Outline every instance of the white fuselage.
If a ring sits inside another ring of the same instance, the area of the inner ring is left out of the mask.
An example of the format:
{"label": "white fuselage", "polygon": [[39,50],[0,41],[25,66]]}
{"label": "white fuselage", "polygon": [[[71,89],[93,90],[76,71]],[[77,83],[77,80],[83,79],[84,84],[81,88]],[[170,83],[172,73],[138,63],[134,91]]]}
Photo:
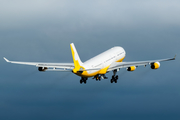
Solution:
{"label": "white fuselage", "polygon": [[124,58],[126,53],[124,49],[121,47],[114,47],[94,57],[83,63],[83,67],[86,69],[101,69],[99,70],[93,70],[87,71],[86,75],[83,75],[83,74],[79,76],[86,76],[90,77],[95,75],[93,74],[98,74],[98,71],[102,71],[100,70],[108,67],[114,62],[122,62],[122,61]]}

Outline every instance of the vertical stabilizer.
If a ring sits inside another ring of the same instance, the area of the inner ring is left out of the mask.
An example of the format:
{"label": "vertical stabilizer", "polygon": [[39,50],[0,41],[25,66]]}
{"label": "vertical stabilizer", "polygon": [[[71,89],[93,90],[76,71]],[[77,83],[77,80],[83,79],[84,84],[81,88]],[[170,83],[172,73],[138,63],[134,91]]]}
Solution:
{"label": "vertical stabilizer", "polygon": [[76,72],[79,71],[79,70],[82,66],[83,65],[82,61],[81,61],[76,49],[73,42],[72,44],[71,42],[70,46],[71,48],[72,56],[75,68],[73,70],[74,73],[78,73]]}

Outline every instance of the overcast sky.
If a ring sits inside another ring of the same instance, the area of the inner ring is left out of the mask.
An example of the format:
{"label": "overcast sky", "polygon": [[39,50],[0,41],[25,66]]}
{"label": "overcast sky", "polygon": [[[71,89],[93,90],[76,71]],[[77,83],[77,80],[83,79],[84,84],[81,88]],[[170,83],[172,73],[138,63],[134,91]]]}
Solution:
{"label": "overcast sky", "polygon": [[[179,110],[180,112],[180,79],[179,70],[180,64],[179,59],[180,51],[179,47],[180,43],[180,0],[125,0],[91,0],[87,1],[81,0],[33,0],[29,1],[21,0],[0,0],[0,64],[1,68],[0,83],[0,119],[24,119],[28,120],[37,119],[65,119],[70,120],[75,119],[104,120],[108,119],[117,120],[121,119],[126,120],[145,120],[160,119],[167,120],[171,119],[176,120],[180,119]],[[80,85],[79,80],[81,78],[71,73],[53,72],[38,72],[37,67],[20,65],[9,64],[4,61],[3,56],[11,60],[37,62],[73,62],[69,44],[74,43],[83,62],[108,49],[115,46],[121,46],[125,49],[126,53],[125,61],[150,60],[166,58],[170,58],[177,54],[177,59],[173,61],[161,63],[161,67],[157,70],[151,70],[149,66],[145,67],[139,67],[133,72],[129,72],[122,68],[118,73],[119,79],[117,84],[110,84],[112,72],[107,73],[109,79],[98,82],[90,78],[85,85]]]}

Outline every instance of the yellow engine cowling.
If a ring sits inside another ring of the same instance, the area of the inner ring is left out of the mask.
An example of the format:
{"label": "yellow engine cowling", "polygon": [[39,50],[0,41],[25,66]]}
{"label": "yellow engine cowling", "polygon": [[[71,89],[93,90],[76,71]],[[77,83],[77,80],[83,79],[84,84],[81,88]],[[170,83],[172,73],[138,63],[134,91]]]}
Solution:
{"label": "yellow engine cowling", "polygon": [[155,63],[151,63],[151,69],[158,69],[160,67],[160,63],[158,62],[153,62]]}
{"label": "yellow engine cowling", "polygon": [[132,67],[128,67],[127,70],[128,71],[133,71],[137,68],[134,66],[130,66]]}

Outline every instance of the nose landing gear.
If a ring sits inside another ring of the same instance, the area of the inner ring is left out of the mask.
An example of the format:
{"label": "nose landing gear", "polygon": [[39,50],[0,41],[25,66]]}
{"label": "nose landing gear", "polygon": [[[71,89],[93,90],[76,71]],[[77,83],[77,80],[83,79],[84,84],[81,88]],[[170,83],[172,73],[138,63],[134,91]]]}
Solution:
{"label": "nose landing gear", "polygon": [[101,81],[101,79],[109,79],[103,74],[99,75],[99,74],[93,77],[95,78],[92,79],[96,79],[97,82],[98,80]]}
{"label": "nose landing gear", "polygon": [[102,76],[99,75],[95,76],[96,81],[99,81],[97,80],[101,81],[101,77]]}

